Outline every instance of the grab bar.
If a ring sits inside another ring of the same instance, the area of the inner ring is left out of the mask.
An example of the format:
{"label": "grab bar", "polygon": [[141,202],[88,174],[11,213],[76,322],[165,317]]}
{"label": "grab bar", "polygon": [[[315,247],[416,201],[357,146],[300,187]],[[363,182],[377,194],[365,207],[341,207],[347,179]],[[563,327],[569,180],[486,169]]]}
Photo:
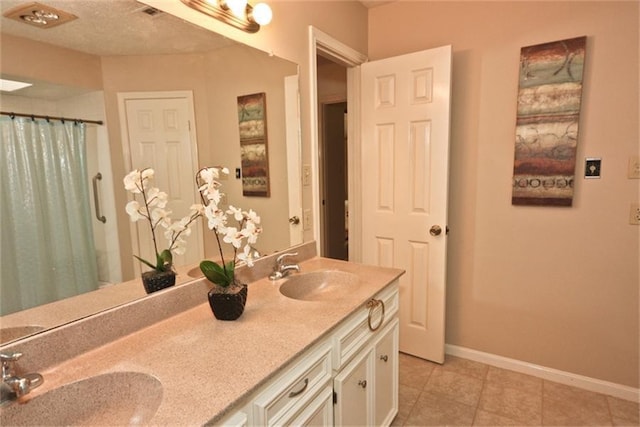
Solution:
{"label": "grab bar", "polygon": [[103,223],[106,223],[106,217],[100,214],[100,206],[98,197],[97,180],[101,180],[102,176],[100,172],[99,172],[92,178],[93,184],[94,202],[95,206],[95,210],[96,218]]}

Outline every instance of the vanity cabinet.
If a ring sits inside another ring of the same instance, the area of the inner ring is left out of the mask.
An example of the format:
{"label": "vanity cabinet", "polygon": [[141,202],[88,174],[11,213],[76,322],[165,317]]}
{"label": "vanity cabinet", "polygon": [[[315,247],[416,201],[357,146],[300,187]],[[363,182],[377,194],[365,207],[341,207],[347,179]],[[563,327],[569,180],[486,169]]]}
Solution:
{"label": "vanity cabinet", "polygon": [[390,425],[398,410],[398,283],[395,281],[371,299],[366,307],[361,308],[341,322],[333,332],[306,351],[281,372],[249,397],[245,404],[215,424],[229,426],[261,426],[284,425],[307,426],[364,425],[371,426]]}
{"label": "vanity cabinet", "polygon": [[334,422],[336,426],[347,425],[369,425],[374,426],[389,425],[397,413],[398,405],[398,320],[394,319],[390,324],[385,327],[378,337],[339,372],[334,381],[335,402],[334,413]]}

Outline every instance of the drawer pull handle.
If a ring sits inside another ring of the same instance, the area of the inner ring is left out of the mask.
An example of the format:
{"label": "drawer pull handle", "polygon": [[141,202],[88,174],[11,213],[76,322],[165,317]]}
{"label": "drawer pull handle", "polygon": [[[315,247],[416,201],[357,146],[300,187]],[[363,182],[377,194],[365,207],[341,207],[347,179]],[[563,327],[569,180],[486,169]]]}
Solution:
{"label": "drawer pull handle", "polygon": [[358,385],[362,387],[364,389],[365,389],[367,385],[367,381],[365,380],[360,380],[358,383]]}
{"label": "drawer pull handle", "polygon": [[388,360],[388,356],[386,355],[382,355],[381,357],[380,355],[380,360],[384,361],[385,362],[389,361]]}
{"label": "drawer pull handle", "polygon": [[[369,309],[368,320],[368,326],[371,331],[375,331],[380,328],[384,322],[385,314],[385,306],[383,300],[372,299],[366,304]],[[380,304],[382,308],[382,314],[378,325],[374,327],[372,324],[372,319],[373,313],[375,308],[379,306]]]}
{"label": "drawer pull handle", "polygon": [[307,389],[309,381],[308,378],[304,378],[304,383],[301,389],[297,391],[293,391],[289,393],[288,397],[291,398],[295,397],[301,394]]}

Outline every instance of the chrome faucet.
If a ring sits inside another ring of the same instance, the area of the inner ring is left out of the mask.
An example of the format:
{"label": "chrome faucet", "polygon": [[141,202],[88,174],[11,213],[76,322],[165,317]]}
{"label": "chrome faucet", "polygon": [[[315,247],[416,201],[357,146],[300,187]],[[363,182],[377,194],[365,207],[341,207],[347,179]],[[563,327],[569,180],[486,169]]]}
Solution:
{"label": "chrome faucet", "polygon": [[8,354],[0,353],[0,360],[2,364],[2,382],[0,390],[0,405],[4,405],[19,398],[28,393],[33,389],[41,385],[44,381],[42,375],[35,373],[30,373],[23,376],[17,376],[15,368],[15,363],[22,357],[22,353],[17,352]]}
{"label": "chrome faucet", "polygon": [[285,264],[284,262],[286,258],[294,257],[298,255],[297,251],[296,253],[286,253],[279,255],[276,259],[276,264],[273,271],[269,277],[270,280],[277,280],[285,277],[293,271],[300,272],[300,267],[296,264]]}

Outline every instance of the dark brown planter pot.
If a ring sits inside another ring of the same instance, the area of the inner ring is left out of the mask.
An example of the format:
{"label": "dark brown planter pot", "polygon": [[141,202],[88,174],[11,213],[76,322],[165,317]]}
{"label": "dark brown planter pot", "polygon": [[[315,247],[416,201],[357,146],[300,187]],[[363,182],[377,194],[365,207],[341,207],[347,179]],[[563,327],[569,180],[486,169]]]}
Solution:
{"label": "dark brown planter pot", "polygon": [[142,273],[142,279],[143,285],[147,294],[149,294],[175,285],[176,277],[176,273],[173,271],[160,272],[154,271],[149,271]]}
{"label": "dark brown planter pot", "polygon": [[227,292],[222,292],[217,288],[211,289],[208,293],[209,304],[214,315],[219,320],[236,320],[243,314],[248,294],[248,286],[245,284],[241,284],[235,289],[231,289]]}

